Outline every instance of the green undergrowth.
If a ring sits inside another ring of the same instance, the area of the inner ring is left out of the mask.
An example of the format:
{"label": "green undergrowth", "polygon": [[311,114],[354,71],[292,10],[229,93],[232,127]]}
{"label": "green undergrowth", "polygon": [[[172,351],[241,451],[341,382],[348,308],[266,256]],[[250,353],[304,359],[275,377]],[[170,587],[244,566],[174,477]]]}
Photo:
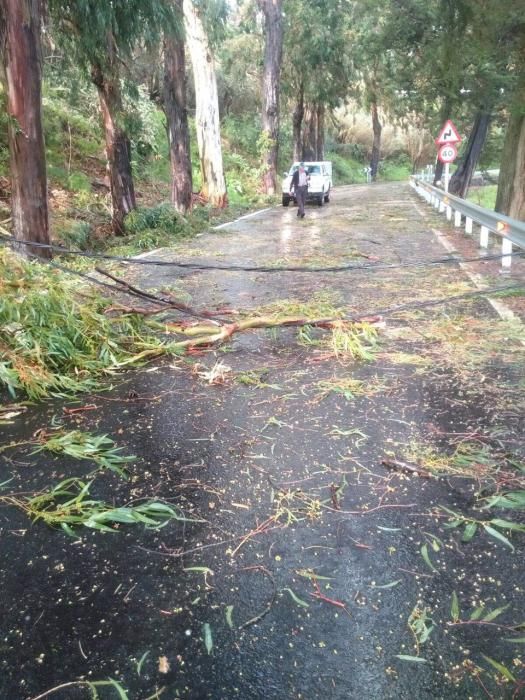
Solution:
{"label": "green undergrowth", "polygon": [[476,187],[471,188],[466,199],[482,207],[490,210],[494,210],[497,192],[497,185],[488,185],[484,186]]}
{"label": "green undergrowth", "polygon": [[25,395],[32,399],[41,399],[52,395],[61,396],[92,389],[103,374],[127,365],[136,364],[146,358],[169,351],[167,345],[153,335],[153,324],[138,315],[106,314],[111,302],[95,294],[92,288],[79,288],[77,281],[48,266],[24,261],[9,251],[3,249],[0,253],[0,385],[6,387],[12,397]]}
{"label": "green undergrowth", "polygon": [[254,204],[242,201],[233,202],[225,209],[216,209],[208,205],[196,205],[192,211],[185,217],[178,213],[170,203],[166,202],[150,207],[142,207],[129,214],[125,221],[126,235],[119,238],[112,238],[98,243],[98,248],[103,250],[109,254],[128,257],[145,251],[163,247],[171,247],[200,233],[208,231],[214,226],[234,220],[251,210],[255,206],[264,206],[274,203],[273,198],[261,197],[254,199]]}

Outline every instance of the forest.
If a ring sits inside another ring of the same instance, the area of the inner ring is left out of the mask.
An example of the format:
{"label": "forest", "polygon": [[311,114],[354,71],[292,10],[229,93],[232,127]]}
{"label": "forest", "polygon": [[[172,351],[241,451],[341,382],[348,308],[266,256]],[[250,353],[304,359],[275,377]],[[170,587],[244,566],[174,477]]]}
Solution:
{"label": "forest", "polygon": [[[52,241],[89,248],[143,230],[142,248],[160,239],[167,226],[173,234],[198,229],[228,205],[246,207],[278,195],[282,173],[294,159],[332,159],[338,184],[364,181],[368,169],[371,179],[401,179],[435,161],[434,138],[444,121],[452,117],[464,136],[450,191],[465,198],[475,169],[501,169],[497,190],[493,181],[491,207],[519,219],[525,219],[525,112],[525,21],[521,0],[309,0],[185,0],[3,0],[0,8],[3,78],[0,130],[0,174],[3,235],[46,245]],[[51,255],[49,248],[25,246],[26,252],[45,258]],[[434,180],[440,182],[442,165],[437,162]]]}

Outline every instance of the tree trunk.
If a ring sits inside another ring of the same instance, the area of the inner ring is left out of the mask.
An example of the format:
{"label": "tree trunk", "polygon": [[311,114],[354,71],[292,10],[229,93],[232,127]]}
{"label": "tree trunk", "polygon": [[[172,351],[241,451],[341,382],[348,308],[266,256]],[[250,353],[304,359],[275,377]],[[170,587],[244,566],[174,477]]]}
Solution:
{"label": "tree trunk", "polygon": [[[440,129],[451,116],[452,110],[452,104],[450,98],[446,97],[444,101],[440,111],[440,123],[439,127]],[[438,183],[442,181],[444,168],[444,164],[436,157],[433,185],[434,183],[435,187]]]}
{"label": "tree trunk", "polygon": [[308,107],[306,117],[303,134],[303,159],[307,161],[312,161],[316,160],[317,150],[317,109],[315,104]]}
{"label": "tree trunk", "polygon": [[265,21],[265,46],[263,84],[263,106],[262,121],[263,133],[266,139],[264,151],[262,157],[265,168],[264,179],[264,190],[267,194],[274,195],[276,190],[279,137],[279,104],[280,76],[282,59],[283,39],[282,0],[259,0],[259,4],[264,15]]}
{"label": "tree trunk", "polygon": [[[123,109],[119,77],[115,59],[111,58],[110,63],[114,66],[105,73],[100,64],[93,64],[92,69],[92,80],[97,89],[103,120],[112,203],[112,225],[113,233],[118,236],[125,234],[124,221],[126,215],[136,208],[136,203],[131,163],[131,147],[129,139],[121,124]],[[115,55],[113,38],[108,39],[110,54]]]}
{"label": "tree trunk", "polygon": [[521,221],[525,221],[525,111],[523,107],[525,96],[525,88],[521,92],[521,101],[516,100],[515,109],[511,113],[506,133],[502,156],[495,210]]}
{"label": "tree trunk", "polygon": [[191,58],[195,86],[197,139],[201,169],[202,185],[201,194],[215,207],[224,208],[227,204],[227,194],[223,168],[222,152],[220,132],[218,95],[214,60],[198,9],[191,0],[183,0],[186,35]]}
{"label": "tree trunk", "polygon": [[166,116],[172,179],[171,200],[175,208],[184,215],[192,209],[192,171],[190,149],[190,140],[186,104],[185,50],[183,41],[167,36],[164,42],[164,69],[163,108]]}
{"label": "tree trunk", "polygon": [[[41,0],[3,0],[3,7],[0,13],[4,25],[0,31],[3,35],[3,59],[7,92],[8,134],[10,154],[12,225],[14,238],[46,245],[50,244],[48,212],[46,163],[41,108]],[[21,245],[21,252],[36,255],[42,258],[51,258],[51,251],[47,249]]]}
{"label": "tree trunk", "polygon": [[374,98],[371,103],[371,110],[373,133],[373,141],[370,165],[372,182],[376,180],[380,158],[381,140],[382,126],[378,114],[378,107],[377,102]]}
{"label": "tree trunk", "polygon": [[324,161],[325,133],[325,108],[324,104],[319,103],[317,106],[317,130],[316,159],[320,161]]}
{"label": "tree trunk", "polygon": [[448,187],[448,191],[452,194],[465,198],[467,193],[482,150],[486,140],[491,118],[491,114],[480,108],[476,115],[468,141],[466,150],[456,170],[450,179]]}
{"label": "tree trunk", "polygon": [[303,151],[302,132],[302,128],[304,116],[304,83],[301,81],[299,88],[299,94],[296,106],[293,113],[293,158],[294,162],[298,161],[302,161],[304,156]]}

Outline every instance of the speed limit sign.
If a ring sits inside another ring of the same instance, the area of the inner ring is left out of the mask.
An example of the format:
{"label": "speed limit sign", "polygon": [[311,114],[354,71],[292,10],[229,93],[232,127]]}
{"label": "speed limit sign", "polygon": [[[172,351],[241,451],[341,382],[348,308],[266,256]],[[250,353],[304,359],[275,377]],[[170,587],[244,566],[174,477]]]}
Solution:
{"label": "speed limit sign", "polygon": [[454,144],[446,144],[441,146],[438,153],[438,158],[441,162],[445,164],[453,162],[457,156],[457,149]]}

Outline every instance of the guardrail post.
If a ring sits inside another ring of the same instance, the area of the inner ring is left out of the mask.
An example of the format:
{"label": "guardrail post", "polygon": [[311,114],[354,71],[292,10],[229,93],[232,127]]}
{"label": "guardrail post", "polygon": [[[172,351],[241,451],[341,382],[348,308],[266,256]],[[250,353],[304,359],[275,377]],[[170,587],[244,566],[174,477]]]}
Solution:
{"label": "guardrail post", "polygon": [[451,221],[453,213],[454,226],[459,229],[464,217],[465,233],[472,234],[474,222],[480,228],[479,243],[482,253],[488,249],[490,244],[489,236],[491,232],[502,238],[502,272],[508,271],[511,265],[513,245],[525,251],[525,223],[489,210],[449,194],[436,187],[424,185],[421,180],[414,177],[409,181],[418,194],[437,210],[441,213],[446,213],[447,220]]}
{"label": "guardrail post", "polygon": [[504,237],[502,239],[502,249],[501,253],[503,257],[502,257],[501,261],[502,267],[502,272],[506,272],[510,271],[512,260],[512,242],[508,238]]}
{"label": "guardrail post", "polygon": [[489,238],[489,229],[485,226],[481,226],[480,233],[480,247],[485,249],[488,248]]}

